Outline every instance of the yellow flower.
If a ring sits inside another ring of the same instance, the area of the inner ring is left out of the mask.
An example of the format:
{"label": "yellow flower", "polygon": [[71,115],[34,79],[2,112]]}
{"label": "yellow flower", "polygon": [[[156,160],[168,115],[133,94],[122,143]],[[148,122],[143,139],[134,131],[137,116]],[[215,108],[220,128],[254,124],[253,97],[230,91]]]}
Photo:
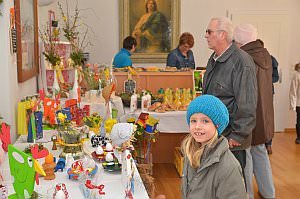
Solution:
{"label": "yellow flower", "polygon": [[111,132],[113,125],[117,123],[117,120],[115,119],[107,119],[105,122],[104,127],[106,131],[106,133],[109,133],[107,134],[111,133]]}
{"label": "yellow flower", "polygon": [[104,72],[106,80],[108,80],[110,76],[110,72],[108,68],[105,68]]}
{"label": "yellow flower", "polygon": [[67,17],[65,16],[63,16],[63,19],[66,23],[67,21]]}
{"label": "yellow flower", "polygon": [[59,35],[59,30],[58,29],[54,29],[53,31],[53,35],[56,39]]}
{"label": "yellow flower", "polygon": [[62,123],[64,123],[64,122],[67,117],[65,113],[64,115],[61,111],[59,114],[58,112],[57,118],[58,116],[58,120]]}

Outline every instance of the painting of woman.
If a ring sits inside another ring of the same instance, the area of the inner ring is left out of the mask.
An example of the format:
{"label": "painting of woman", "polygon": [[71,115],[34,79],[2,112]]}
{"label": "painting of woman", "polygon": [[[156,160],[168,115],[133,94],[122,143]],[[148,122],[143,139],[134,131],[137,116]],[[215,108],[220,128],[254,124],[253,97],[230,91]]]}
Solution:
{"label": "painting of woman", "polygon": [[158,53],[167,52],[170,50],[169,27],[169,23],[166,16],[162,12],[158,11],[157,4],[156,0],[146,0],[145,5],[146,13],[141,16],[135,26],[132,32],[132,36],[137,39],[137,45],[136,52],[145,53]]}

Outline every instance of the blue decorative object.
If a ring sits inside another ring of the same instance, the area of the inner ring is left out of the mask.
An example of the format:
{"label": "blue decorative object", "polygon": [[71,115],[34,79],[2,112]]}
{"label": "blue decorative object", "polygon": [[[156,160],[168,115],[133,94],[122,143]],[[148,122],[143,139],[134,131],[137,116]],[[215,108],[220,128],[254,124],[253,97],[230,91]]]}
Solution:
{"label": "blue decorative object", "polygon": [[38,111],[34,113],[36,125],[36,138],[39,139],[43,138],[43,128],[42,123],[43,113],[40,111]]}
{"label": "blue decorative object", "polygon": [[55,168],[55,172],[59,170],[63,171],[63,170],[65,167],[65,163],[66,165],[65,160],[64,158],[60,158],[57,163]]}
{"label": "blue decorative object", "polygon": [[[66,116],[66,121],[71,121],[72,119],[70,108],[68,107],[69,108],[64,108],[61,110],[56,111],[56,116],[60,113],[62,113],[66,115],[67,117]],[[57,119],[57,124],[60,124],[60,120]]]}
{"label": "blue decorative object", "polygon": [[149,133],[153,133],[154,131],[154,130],[153,126],[152,126],[148,124],[146,124],[146,128],[145,131]]}

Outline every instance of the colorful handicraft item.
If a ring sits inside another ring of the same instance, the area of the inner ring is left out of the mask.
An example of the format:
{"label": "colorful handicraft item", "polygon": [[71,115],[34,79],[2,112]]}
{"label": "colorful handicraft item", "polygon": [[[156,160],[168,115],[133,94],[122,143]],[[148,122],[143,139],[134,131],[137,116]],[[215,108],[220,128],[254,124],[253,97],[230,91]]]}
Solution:
{"label": "colorful handicraft item", "polygon": [[[136,122],[134,123],[138,126],[137,127],[134,133],[134,136],[136,140],[133,144],[135,149],[135,153],[136,159],[140,160],[144,163],[149,162],[149,155],[151,147],[151,143],[156,141],[156,137],[158,133],[157,127],[159,120],[154,118],[147,113],[141,113]],[[132,120],[132,117],[128,119]]]}
{"label": "colorful handicraft item", "polygon": [[15,191],[16,192],[8,197],[14,199],[23,198],[30,198],[32,195],[34,191],[34,183],[38,176],[36,172],[44,176],[46,175],[40,164],[32,156],[21,151],[16,148],[12,145],[8,145],[8,150],[9,164],[12,177],[13,176],[14,180],[13,185]]}
{"label": "colorful handicraft item", "polygon": [[10,126],[3,122],[1,125],[0,138],[0,139],[2,142],[2,146],[1,145],[0,147],[2,147],[4,151],[7,152],[8,150],[8,146],[11,142],[10,135]]}

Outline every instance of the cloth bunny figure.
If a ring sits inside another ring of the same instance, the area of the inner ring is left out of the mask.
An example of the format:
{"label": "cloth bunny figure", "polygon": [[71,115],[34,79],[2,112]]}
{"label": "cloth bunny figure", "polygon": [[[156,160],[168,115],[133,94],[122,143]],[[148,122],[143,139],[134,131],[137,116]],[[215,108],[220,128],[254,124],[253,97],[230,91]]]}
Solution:
{"label": "cloth bunny figure", "polygon": [[110,137],[112,141],[113,146],[117,146],[121,147],[123,143],[129,140],[134,131],[134,127],[133,124],[129,123],[118,123],[114,125],[111,132]]}

